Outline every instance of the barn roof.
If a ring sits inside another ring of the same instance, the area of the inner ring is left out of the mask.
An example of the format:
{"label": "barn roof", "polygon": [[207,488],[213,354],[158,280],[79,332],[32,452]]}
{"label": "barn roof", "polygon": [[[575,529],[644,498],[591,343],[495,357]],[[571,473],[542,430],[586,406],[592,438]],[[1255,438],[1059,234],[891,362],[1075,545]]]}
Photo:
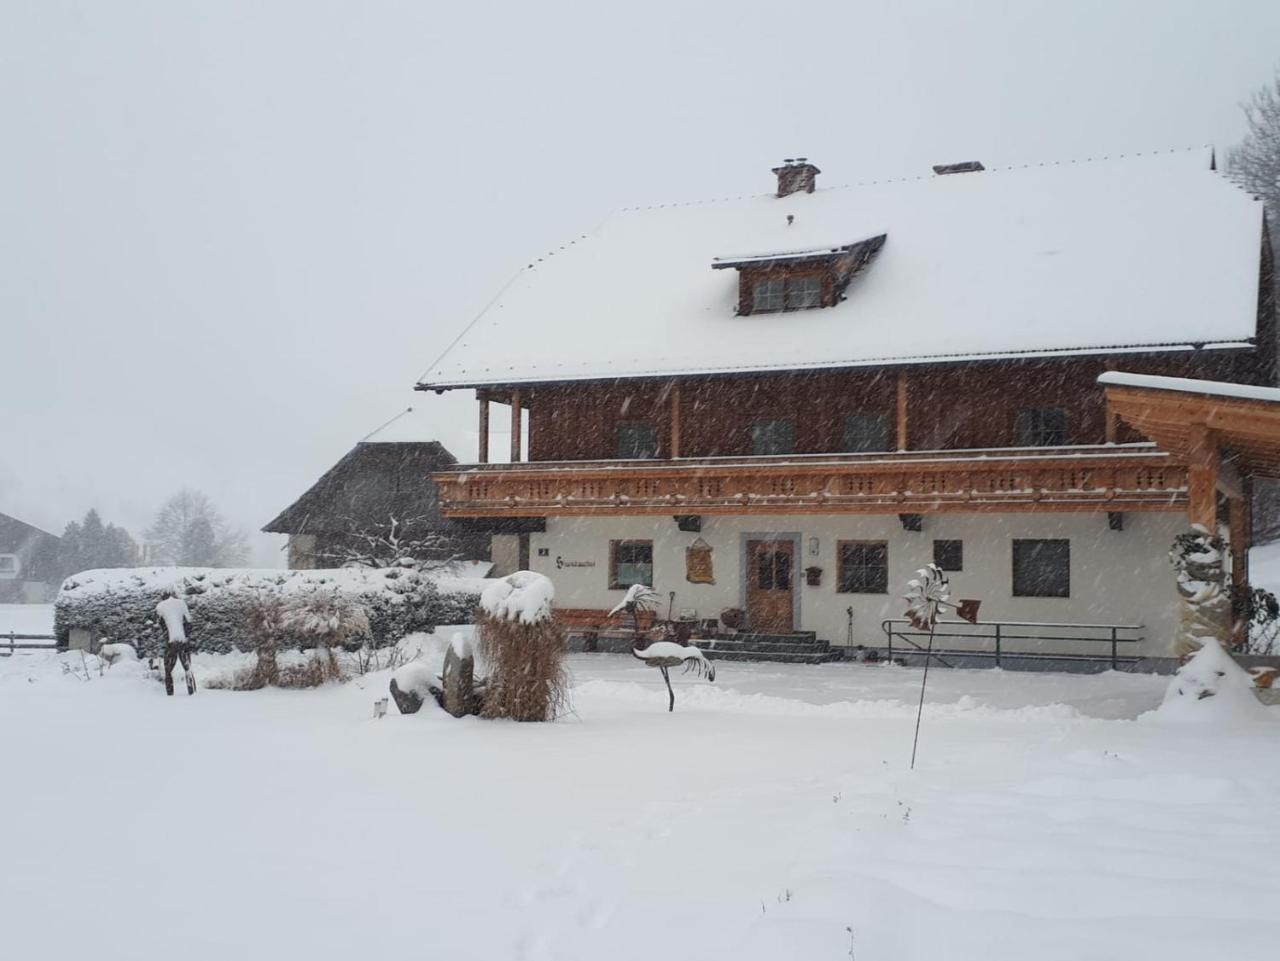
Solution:
{"label": "barn roof", "polygon": [[0,550],[6,550],[14,545],[23,544],[39,541],[58,542],[59,537],[12,516],[0,512]]}
{"label": "barn roof", "polygon": [[[431,367],[419,382],[420,389],[668,375],[807,369],[1212,347],[1247,347],[1257,328],[1262,205],[1211,169],[1208,149],[1112,159],[999,169],[829,188],[779,198],[771,195],[623,210],[609,217],[599,228],[528,264]],[[736,251],[754,251],[752,258],[785,257],[886,234],[883,250],[847,290],[847,300],[828,308],[736,317],[738,276],[711,267]]]}
{"label": "barn roof", "polygon": [[359,442],[291,505],[262,528],[265,532],[295,534],[342,533],[355,529],[368,529],[387,524],[392,516],[402,523],[417,520],[416,528],[439,529],[449,526],[440,518],[437,491],[429,476],[434,472],[447,469],[457,464],[456,458],[439,442],[377,442]]}

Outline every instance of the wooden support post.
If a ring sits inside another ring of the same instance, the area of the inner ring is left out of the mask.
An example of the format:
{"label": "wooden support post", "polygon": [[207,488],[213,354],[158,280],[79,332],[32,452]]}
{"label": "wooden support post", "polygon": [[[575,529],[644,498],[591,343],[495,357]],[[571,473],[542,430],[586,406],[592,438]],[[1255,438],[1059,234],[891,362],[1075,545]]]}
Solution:
{"label": "wooden support post", "polygon": [[908,415],[908,374],[904,371],[899,371],[897,377],[897,401],[896,406],[897,448],[901,451],[909,450]]}
{"label": "wooden support post", "polygon": [[[1118,430],[1118,418],[1104,390],[1103,394],[1104,404],[1104,420],[1105,442],[1110,445],[1116,443]],[[1116,362],[1108,360],[1104,363],[1105,370],[1112,371],[1116,369]]]}
{"label": "wooden support post", "polygon": [[1217,485],[1220,454],[1216,435],[1202,423],[1194,423],[1189,426],[1188,461],[1189,470],[1188,485],[1188,514],[1190,523],[1202,525],[1210,534],[1215,534],[1217,527]]}
{"label": "wooden support post", "polygon": [[489,440],[490,406],[487,394],[477,389],[477,396],[479,404],[479,423],[478,450],[477,463],[489,463]]}
{"label": "wooden support post", "polygon": [[672,386],[670,393],[671,415],[670,458],[675,459],[681,457],[680,385],[677,383]]}
{"label": "wooden support post", "polygon": [[1249,585],[1249,549],[1251,545],[1251,505],[1247,490],[1245,496],[1229,499],[1229,547],[1231,559],[1232,615],[1231,643],[1234,647],[1243,644],[1248,638],[1248,604],[1246,599]]}
{"label": "wooden support post", "polygon": [[511,423],[510,460],[513,464],[521,461],[522,421],[521,394],[519,389],[511,391]]}

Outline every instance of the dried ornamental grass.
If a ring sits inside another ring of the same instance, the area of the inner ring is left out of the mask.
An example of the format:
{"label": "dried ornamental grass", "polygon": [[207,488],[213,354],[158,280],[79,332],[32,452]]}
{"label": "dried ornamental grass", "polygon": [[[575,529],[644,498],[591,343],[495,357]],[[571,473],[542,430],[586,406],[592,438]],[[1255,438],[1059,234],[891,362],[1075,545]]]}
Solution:
{"label": "dried ornamental grass", "polygon": [[478,653],[488,666],[489,672],[481,715],[490,718],[508,718],[519,721],[549,721],[564,711],[568,703],[568,677],[564,665],[566,634],[554,618],[552,607],[554,592],[550,579],[532,572],[520,571],[490,585],[482,595],[478,619]]}

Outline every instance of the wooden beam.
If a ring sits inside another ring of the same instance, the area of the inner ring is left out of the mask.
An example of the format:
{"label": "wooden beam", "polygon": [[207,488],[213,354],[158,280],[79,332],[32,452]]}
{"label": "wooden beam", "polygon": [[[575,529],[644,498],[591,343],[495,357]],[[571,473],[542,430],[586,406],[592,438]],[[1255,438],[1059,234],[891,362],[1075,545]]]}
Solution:
{"label": "wooden beam", "polygon": [[1200,525],[1213,534],[1217,529],[1217,482],[1220,457],[1217,436],[1202,423],[1190,425],[1187,457],[1189,470],[1188,483],[1188,515],[1190,523]]}
{"label": "wooden beam", "polygon": [[477,395],[479,403],[478,446],[478,463],[488,463],[489,455],[490,405],[486,394],[478,390]]}
{"label": "wooden beam", "polygon": [[510,462],[516,463],[521,461],[522,418],[521,393],[519,389],[511,391],[511,427],[510,450]]}
{"label": "wooden beam", "polygon": [[[1109,444],[1116,444],[1118,425],[1118,416],[1112,405],[1110,398],[1104,389],[1104,413],[1105,441]],[[1115,361],[1108,360],[1104,366],[1107,371],[1115,370]]]}
{"label": "wooden beam", "polygon": [[670,458],[675,459],[681,457],[681,435],[680,386],[676,382],[672,387],[670,392],[671,414]]}
{"label": "wooden beam", "polygon": [[908,409],[908,397],[909,393],[908,378],[906,371],[899,371],[897,377],[897,401],[896,406],[897,448],[901,451],[909,450]]}

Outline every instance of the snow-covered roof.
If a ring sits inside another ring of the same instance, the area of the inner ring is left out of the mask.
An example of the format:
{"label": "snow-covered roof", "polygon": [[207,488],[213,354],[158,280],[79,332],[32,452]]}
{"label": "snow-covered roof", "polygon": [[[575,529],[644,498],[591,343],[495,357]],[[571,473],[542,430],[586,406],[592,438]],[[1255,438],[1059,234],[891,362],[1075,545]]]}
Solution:
{"label": "snow-covered roof", "polygon": [[[1210,168],[1208,149],[1093,161],[1042,165],[828,188],[781,198],[771,195],[623,210],[593,231],[529,264],[423,375],[420,388],[746,371],[803,369],[1210,346],[1242,346],[1255,335],[1263,206]],[[736,317],[738,275],[710,265],[736,251],[755,251],[755,257],[826,248],[885,233],[888,239],[876,259],[849,287],[845,301],[833,307]]]}
{"label": "snow-covered roof", "polygon": [[1098,376],[1098,384],[1153,389],[1273,403],[1280,403],[1280,389],[1225,382],[1154,375],[1137,374],[1118,371],[1110,371]]}

